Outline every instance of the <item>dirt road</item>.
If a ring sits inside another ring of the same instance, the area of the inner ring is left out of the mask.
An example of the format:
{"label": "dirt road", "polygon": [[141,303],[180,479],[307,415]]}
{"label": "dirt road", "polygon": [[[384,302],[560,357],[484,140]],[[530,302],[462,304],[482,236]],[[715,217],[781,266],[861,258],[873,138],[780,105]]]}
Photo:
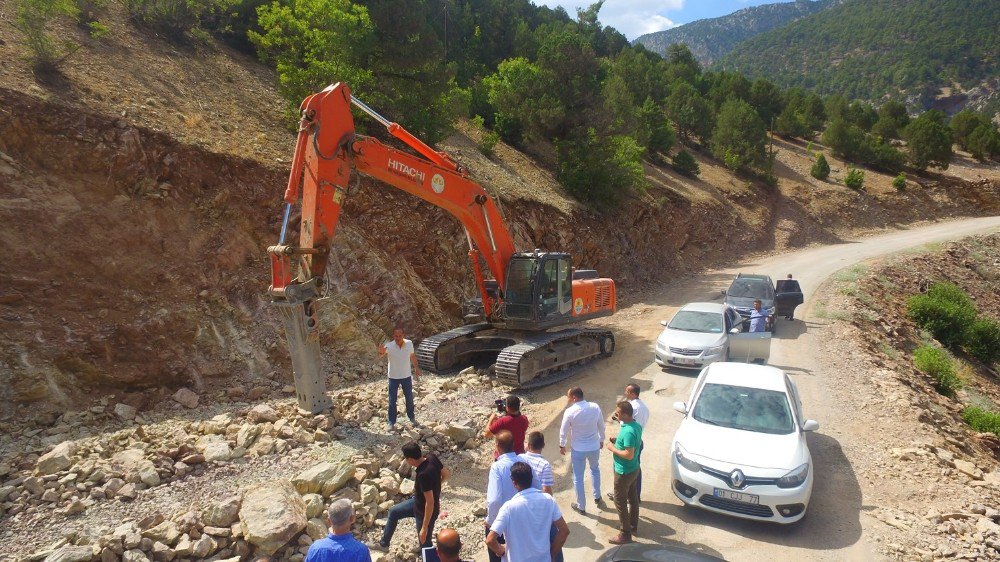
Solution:
{"label": "dirt road", "polygon": [[[856,473],[857,455],[865,449],[857,445],[877,439],[874,430],[836,400],[838,377],[835,358],[825,357],[820,345],[830,321],[818,312],[816,292],[825,280],[839,270],[859,262],[912,247],[1000,229],[1000,216],[947,222],[737,263],[728,269],[712,271],[651,291],[636,303],[624,308],[608,324],[615,328],[619,345],[614,358],[587,368],[573,380],[608,413],[628,381],[638,382],[652,414],[645,436],[643,501],[638,541],[646,543],[678,543],[731,560],[870,560],[878,557],[872,546],[870,506],[862,492],[866,481]],[[795,321],[779,319],[769,364],[785,369],[795,380],[801,393],[806,416],[820,422],[820,430],[808,436],[816,478],[809,511],[802,523],[790,527],[749,522],[683,507],[670,490],[669,443],[682,417],[671,409],[674,401],[687,401],[696,372],[660,369],[652,360],[652,346],[661,329],[659,322],[668,318],[683,304],[694,301],[717,301],[734,274],[738,271],[764,273],[776,279],[792,272],[804,287],[806,303],[797,310]],[[532,405],[528,410],[533,426],[545,428],[547,458],[552,459],[556,477],[556,497],[573,531],[566,547],[567,561],[593,561],[609,546],[607,540],[616,532],[617,518],[613,506],[597,509],[591,503],[585,516],[569,509],[574,499],[568,456],[558,458],[558,433],[564,401],[565,383],[529,395]],[[603,495],[611,490],[611,454],[606,452],[602,455]]]}

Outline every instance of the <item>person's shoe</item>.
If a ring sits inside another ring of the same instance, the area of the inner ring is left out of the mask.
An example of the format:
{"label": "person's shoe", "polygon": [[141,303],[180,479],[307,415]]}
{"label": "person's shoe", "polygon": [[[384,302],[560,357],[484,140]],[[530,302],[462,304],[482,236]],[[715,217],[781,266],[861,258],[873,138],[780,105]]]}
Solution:
{"label": "person's shoe", "polygon": [[379,541],[373,541],[365,545],[371,550],[382,552],[388,552],[389,548],[388,545],[384,545]]}
{"label": "person's shoe", "polygon": [[618,535],[609,539],[609,543],[617,545],[621,545],[631,543],[633,542],[631,536],[623,533],[619,533]]}
{"label": "person's shoe", "polygon": [[613,492],[610,492],[606,494],[609,501],[614,502],[615,500],[615,496]]}
{"label": "person's shoe", "polygon": [[586,514],[585,508],[582,507],[576,503],[571,503],[571,508],[575,511],[581,514]]}
{"label": "person's shoe", "polygon": [[393,432],[395,429],[395,423],[388,423],[387,425],[387,429],[389,432]]}
{"label": "person's shoe", "polygon": [[599,507],[605,507],[605,505],[603,499],[599,496],[594,499],[594,501],[596,506]]}
{"label": "person's shoe", "polygon": [[416,428],[420,428],[421,426],[416,420],[412,419],[410,419],[410,421],[412,425],[412,427]]}
{"label": "person's shoe", "polygon": [[637,534],[638,529],[638,525],[633,525],[632,527],[631,525],[631,530],[632,534]]}

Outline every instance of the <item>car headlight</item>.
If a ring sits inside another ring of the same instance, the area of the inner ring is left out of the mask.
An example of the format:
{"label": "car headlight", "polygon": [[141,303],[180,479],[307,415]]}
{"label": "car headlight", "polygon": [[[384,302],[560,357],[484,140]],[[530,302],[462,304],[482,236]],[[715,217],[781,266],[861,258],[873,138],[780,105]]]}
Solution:
{"label": "car headlight", "polygon": [[700,472],[702,468],[701,465],[685,456],[685,452],[682,446],[678,443],[675,449],[674,454],[679,464],[689,471],[696,472]]}
{"label": "car headlight", "polygon": [[657,351],[664,352],[665,352],[667,348],[666,344],[662,341],[657,341],[656,346]]}
{"label": "car headlight", "polygon": [[717,355],[723,353],[726,345],[721,345],[719,346],[713,347],[706,349],[704,354],[707,356]]}
{"label": "car headlight", "polygon": [[799,486],[805,482],[809,472],[809,463],[805,463],[794,469],[779,479],[777,485],[780,488],[793,488]]}

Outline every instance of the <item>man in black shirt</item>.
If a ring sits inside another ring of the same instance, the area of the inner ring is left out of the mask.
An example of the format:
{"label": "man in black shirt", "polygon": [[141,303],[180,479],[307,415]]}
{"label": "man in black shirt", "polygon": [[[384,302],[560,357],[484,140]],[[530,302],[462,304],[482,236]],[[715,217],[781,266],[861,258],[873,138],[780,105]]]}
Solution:
{"label": "man in black shirt", "polygon": [[416,469],[414,497],[393,506],[389,511],[382,539],[376,544],[369,547],[384,551],[387,550],[399,520],[411,517],[416,519],[419,543],[421,548],[432,546],[433,528],[440,511],[440,495],[442,482],[448,478],[450,471],[444,467],[436,455],[432,453],[423,456],[419,445],[415,442],[409,442],[401,448],[407,463]]}

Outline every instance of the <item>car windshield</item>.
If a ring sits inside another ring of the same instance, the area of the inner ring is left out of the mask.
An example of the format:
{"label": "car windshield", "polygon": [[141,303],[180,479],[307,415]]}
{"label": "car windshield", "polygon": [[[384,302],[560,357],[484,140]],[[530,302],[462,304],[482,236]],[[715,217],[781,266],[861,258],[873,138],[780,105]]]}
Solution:
{"label": "car windshield", "polygon": [[696,420],[713,425],[749,431],[772,434],[788,434],[793,432],[794,425],[786,394],[778,391],[719,384],[707,383],[696,400],[692,415]]}
{"label": "car windshield", "polygon": [[727,292],[728,296],[740,298],[765,298],[768,294],[768,284],[762,280],[752,280],[748,279],[742,280],[743,279],[734,281]]}
{"label": "car windshield", "polygon": [[668,325],[670,329],[694,332],[721,333],[724,327],[722,314],[710,312],[690,311],[680,310],[673,318]]}

